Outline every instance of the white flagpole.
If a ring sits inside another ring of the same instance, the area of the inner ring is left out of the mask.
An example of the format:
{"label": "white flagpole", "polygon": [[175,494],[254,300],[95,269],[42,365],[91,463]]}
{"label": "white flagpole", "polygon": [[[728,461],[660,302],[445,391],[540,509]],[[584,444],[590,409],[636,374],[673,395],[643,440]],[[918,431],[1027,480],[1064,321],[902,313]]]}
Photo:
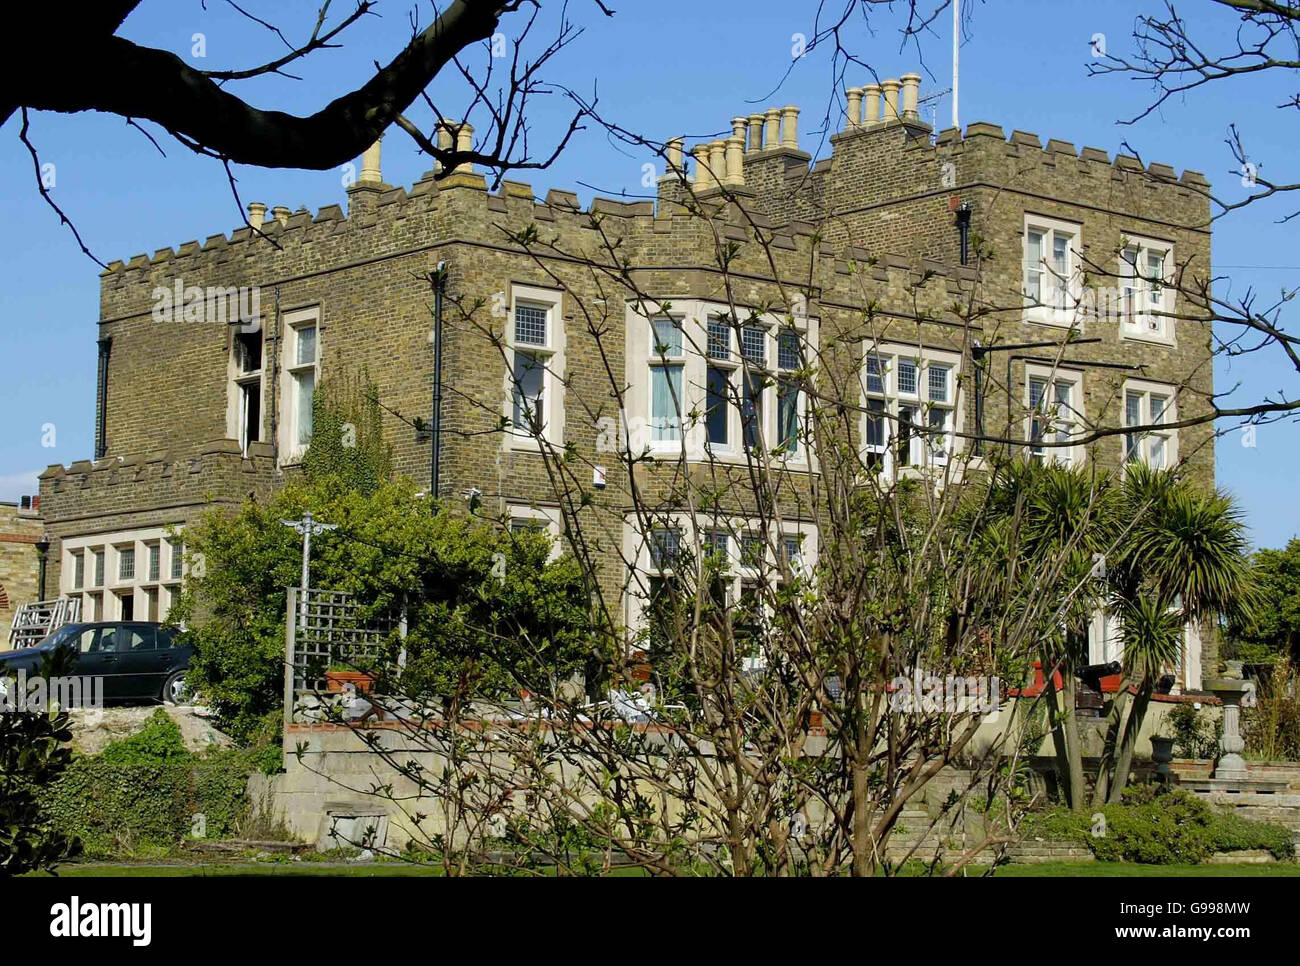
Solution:
{"label": "white flagpole", "polygon": [[958,85],[959,63],[960,21],[961,0],[952,0],[953,18],[952,79],[952,128],[960,129],[959,120]]}

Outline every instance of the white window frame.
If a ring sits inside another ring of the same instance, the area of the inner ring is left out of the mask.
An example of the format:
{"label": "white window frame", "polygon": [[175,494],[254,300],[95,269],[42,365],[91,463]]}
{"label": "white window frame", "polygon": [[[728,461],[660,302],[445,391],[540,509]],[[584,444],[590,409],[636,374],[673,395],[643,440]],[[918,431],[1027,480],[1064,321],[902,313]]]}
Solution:
{"label": "white window frame", "polygon": [[[60,593],[80,599],[85,620],[123,620],[123,599],[132,600],[133,620],[149,620],[150,593],[156,593],[158,602],[158,620],[165,620],[184,578],[174,578],[160,566],[158,578],[151,575],[148,564],[150,547],[160,547],[169,542],[169,533],[179,527],[152,527],[63,538],[61,549],[63,565],[60,577]],[[123,553],[130,549],[134,558],[133,574],[123,578],[121,569]],[[94,563],[97,558],[104,561],[104,580],[95,583]],[[80,557],[89,573],[83,572],[82,586],[77,586],[76,561]],[[178,533],[177,547],[182,546],[183,537]]]}
{"label": "white window frame", "polygon": [[[228,369],[229,398],[227,411],[228,437],[239,442],[242,455],[248,456],[250,443],[262,441],[266,415],[266,381],[264,377],[267,367],[266,355],[268,347],[259,321],[248,325],[231,327],[229,364]],[[241,335],[256,335],[262,342],[260,365],[256,370],[245,370],[242,365],[240,339]],[[249,390],[256,391],[258,402],[257,438],[251,438],[247,431],[247,411]]]}
{"label": "white window frame", "polygon": [[[284,375],[281,389],[282,411],[281,464],[295,464],[301,461],[310,443],[310,436],[306,442],[300,442],[302,414],[299,407],[300,382],[309,372],[313,380],[313,396],[320,383],[323,328],[319,306],[284,313],[284,344],[281,349],[281,368]],[[308,362],[298,362],[299,339],[303,329],[315,329],[314,357]]]}
{"label": "white window frame", "polygon": [[[1022,286],[1026,321],[1067,328],[1082,328],[1083,319],[1082,224],[1029,213],[1025,214],[1022,236]],[[1040,233],[1043,241],[1041,256],[1035,261],[1031,261],[1030,233]],[[1056,265],[1055,252],[1058,240],[1065,241],[1063,269]],[[1032,294],[1031,278],[1038,278],[1039,298]]]}
{"label": "white window frame", "polygon": [[553,560],[559,557],[564,549],[561,540],[561,508],[511,503],[507,505],[507,516],[506,525],[513,532],[517,522],[525,521],[536,525],[550,537],[552,546],[549,559]]}
{"label": "white window frame", "polygon": [[[1024,424],[1027,457],[1032,460],[1074,465],[1081,461],[1084,455],[1081,446],[1035,446],[1034,426],[1037,421],[1045,423],[1044,442],[1063,443],[1080,435],[1085,425],[1083,379],[1082,370],[1027,363],[1022,402],[1027,413]],[[1040,404],[1040,412],[1035,413],[1032,398],[1032,385],[1034,381],[1042,382],[1047,390],[1044,404]],[[1063,411],[1059,401],[1059,387],[1068,387],[1069,400],[1065,405],[1069,411]]]}
{"label": "white window frame", "polygon": [[[918,472],[947,466],[962,447],[955,433],[962,420],[963,401],[960,397],[960,354],[953,351],[866,340],[863,344],[863,357],[860,363],[862,408],[859,430],[863,464],[876,466],[878,474],[891,477],[896,471]],[[908,440],[908,459],[905,465],[898,465],[900,420],[903,409],[915,410],[919,417],[918,425],[927,430],[932,426],[932,412],[942,413],[944,434],[913,433]],[[930,371],[946,370],[946,392],[943,400],[931,397]],[[909,392],[900,389],[899,371],[915,366],[915,391]],[[882,443],[869,442],[868,425],[873,418],[882,420]],[[881,389],[873,389],[869,369],[873,358],[879,361]],[[873,401],[884,406],[879,416],[871,416]]]}
{"label": "white window frame", "polygon": [[[1177,421],[1177,404],[1175,387],[1165,384],[1131,379],[1124,382],[1121,399],[1121,416],[1124,427],[1154,423],[1167,424]],[[1124,465],[1139,460],[1149,466],[1155,466],[1153,455],[1163,443],[1164,459],[1158,467],[1168,469],[1178,464],[1178,434],[1176,429],[1150,430],[1139,433],[1125,433],[1121,435],[1121,460]],[[1130,395],[1140,399],[1140,410],[1134,423],[1129,408]],[[1156,399],[1164,400],[1158,421],[1153,418],[1152,402]]]}
{"label": "white window frame", "polygon": [[[505,397],[503,409],[504,425],[504,449],[538,451],[545,445],[562,447],[564,438],[564,410],[563,389],[566,337],[563,313],[563,293],[559,290],[512,283],[504,336],[506,369],[504,377]],[[514,417],[517,385],[514,376],[517,351],[540,359],[542,367],[542,408],[540,433],[535,433],[528,427],[515,428]],[[537,307],[546,311],[545,345],[516,341],[516,311],[519,306]]]}
{"label": "white window frame", "polygon": [[[807,447],[808,398],[801,379],[796,404],[800,423],[792,448],[776,453],[781,372],[802,372],[816,355],[818,319],[804,315],[786,316],[774,312],[757,315],[739,306],[734,312],[739,323],[731,321],[732,311],[727,305],[707,300],[666,298],[655,304],[629,302],[627,309],[628,347],[626,362],[629,391],[627,395],[629,448],[634,455],[647,451],[666,457],[681,457],[684,451],[686,461],[746,464],[751,457],[745,444],[744,391],[743,374],[771,383],[761,389],[759,436],[771,458],[799,471],[812,468],[812,456]],[[680,440],[655,440],[651,368],[665,364],[655,356],[652,320],[667,315],[680,320],[682,335],[682,399],[683,429]],[[708,375],[712,367],[727,373],[726,404],[727,444],[710,444]],[[760,367],[742,357],[741,331],[750,327],[763,330],[764,362]],[[781,370],[779,351],[782,332],[797,332],[802,353],[798,369]],[[728,329],[728,357],[722,360],[709,356],[708,321],[725,321]]]}
{"label": "white window frame", "polygon": [[[688,414],[691,410],[688,401],[686,375],[688,351],[684,319],[680,314],[666,313],[649,318],[646,332],[649,342],[646,353],[647,373],[647,394],[649,405],[647,412],[648,440],[652,451],[667,452],[680,451],[688,432]],[[666,384],[671,391],[673,385],[672,372],[678,373],[674,404],[678,414],[675,428],[670,425],[661,425],[654,413],[656,374],[669,373]],[[660,333],[674,328],[676,345],[661,341]],[[677,438],[670,438],[667,433],[675,433]]]}
{"label": "white window frame", "polygon": [[[806,572],[817,562],[819,550],[819,536],[815,523],[786,519],[781,521],[779,532],[775,521],[770,521],[764,544],[764,562],[758,567],[749,566],[744,555],[745,536],[763,536],[761,521],[746,517],[716,518],[698,514],[693,524],[689,514],[670,514],[651,521],[650,531],[669,529],[678,530],[680,552],[694,554],[696,565],[708,555],[707,534],[716,533],[727,535],[727,560],[721,574],[729,607],[738,603],[745,584],[765,579],[774,588],[782,576],[777,556],[782,550],[787,539],[799,539],[799,567]],[[633,635],[646,627],[646,611],[650,602],[650,578],[673,577],[676,568],[657,566],[653,558],[653,533],[642,533],[635,518],[629,518],[624,527],[624,558],[633,562],[625,596],[625,619]]]}
{"label": "white window frame", "polygon": [[[1119,254],[1118,285],[1119,330],[1122,337],[1133,340],[1166,343],[1174,343],[1173,320],[1169,314],[1174,311],[1176,295],[1173,284],[1174,247],[1172,243],[1125,233]],[[1151,273],[1149,260],[1153,257],[1161,258],[1159,274]]]}

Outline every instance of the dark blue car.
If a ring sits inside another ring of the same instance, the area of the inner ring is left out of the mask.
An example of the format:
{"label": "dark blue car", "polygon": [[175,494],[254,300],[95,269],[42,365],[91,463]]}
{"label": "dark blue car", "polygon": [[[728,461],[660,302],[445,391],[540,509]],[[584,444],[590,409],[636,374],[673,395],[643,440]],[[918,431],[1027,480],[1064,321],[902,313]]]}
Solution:
{"label": "dark blue car", "polygon": [[183,679],[194,654],[187,635],[176,629],[149,622],[82,622],[63,626],[32,647],[0,653],[0,677],[15,676],[19,670],[25,670],[29,676],[40,671],[44,654],[58,648],[68,649],[73,659],[72,675],[102,678],[104,700],[154,700],[177,704],[189,700]]}

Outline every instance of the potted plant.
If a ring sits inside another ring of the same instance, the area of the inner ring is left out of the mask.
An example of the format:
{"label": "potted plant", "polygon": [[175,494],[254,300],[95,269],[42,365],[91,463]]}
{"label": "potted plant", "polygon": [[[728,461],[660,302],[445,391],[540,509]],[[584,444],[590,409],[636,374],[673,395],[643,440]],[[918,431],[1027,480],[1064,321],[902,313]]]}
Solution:
{"label": "potted plant", "polygon": [[347,684],[352,684],[358,694],[369,694],[375,682],[374,675],[351,666],[335,664],[326,671],[325,678],[328,690],[333,693],[342,692]]}

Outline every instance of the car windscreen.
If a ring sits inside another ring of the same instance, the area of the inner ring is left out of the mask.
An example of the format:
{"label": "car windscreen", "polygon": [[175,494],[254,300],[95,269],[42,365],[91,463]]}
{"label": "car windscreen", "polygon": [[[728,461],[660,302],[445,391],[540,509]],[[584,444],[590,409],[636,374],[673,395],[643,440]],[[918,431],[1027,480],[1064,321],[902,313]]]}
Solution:
{"label": "car windscreen", "polygon": [[57,630],[42,641],[39,646],[44,649],[52,648],[73,642],[76,638],[78,630],[77,625],[67,625]]}

